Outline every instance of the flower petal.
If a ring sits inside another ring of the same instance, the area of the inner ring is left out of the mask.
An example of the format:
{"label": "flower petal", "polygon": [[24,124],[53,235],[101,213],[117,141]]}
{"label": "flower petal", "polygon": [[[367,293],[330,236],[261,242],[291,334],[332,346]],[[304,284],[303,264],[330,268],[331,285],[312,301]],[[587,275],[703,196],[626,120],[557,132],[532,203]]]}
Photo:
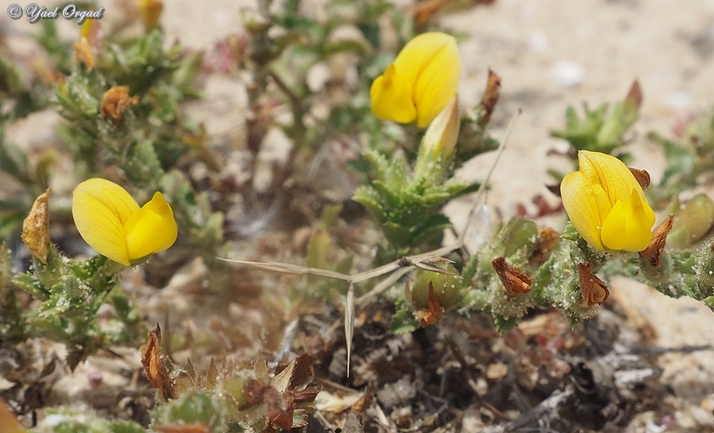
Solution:
{"label": "flower petal", "polygon": [[414,85],[414,102],[417,108],[417,126],[421,128],[427,127],[432,121],[444,108],[456,93],[461,76],[461,61],[456,40],[450,36],[438,33],[439,37],[435,39],[443,45],[430,57],[431,61],[425,64]]}
{"label": "flower petal", "polygon": [[610,201],[610,207],[614,206],[619,201],[626,201],[634,188],[644,202],[644,193],[629,169],[624,163],[615,157],[604,153],[587,151],[578,151],[578,160],[580,169],[591,183],[596,183],[601,185]]}
{"label": "flower petal", "polygon": [[371,108],[374,116],[382,120],[393,120],[399,123],[411,123],[416,119],[417,113],[412,97],[411,91],[411,87],[407,87],[405,79],[397,75],[394,64],[390,64],[383,74],[373,82],[370,90]]}
{"label": "flower petal", "polygon": [[171,208],[161,193],[157,191],[152,199],[134,214],[125,225],[128,254],[129,260],[133,261],[168,248],[174,243],[177,237],[177,225]]}
{"label": "flower petal", "polygon": [[129,266],[129,261],[125,237],[124,224],[140,207],[134,200],[121,186],[105,179],[93,178],[79,184],[73,192],[72,214],[79,233],[88,244],[99,253],[117,262]]}
{"label": "flower petal", "polygon": [[603,223],[601,235],[602,241],[605,247],[611,250],[622,250],[634,252],[642,251],[648,247],[652,238],[651,229],[655,222],[655,217],[654,213],[647,203],[642,200],[634,188],[626,200],[617,202]]}
{"label": "flower petal", "polygon": [[564,208],[571,221],[580,235],[591,245],[600,250],[605,249],[600,239],[600,231],[602,222],[598,200],[592,185],[581,171],[577,171],[569,174],[564,177],[561,183],[561,194]]}

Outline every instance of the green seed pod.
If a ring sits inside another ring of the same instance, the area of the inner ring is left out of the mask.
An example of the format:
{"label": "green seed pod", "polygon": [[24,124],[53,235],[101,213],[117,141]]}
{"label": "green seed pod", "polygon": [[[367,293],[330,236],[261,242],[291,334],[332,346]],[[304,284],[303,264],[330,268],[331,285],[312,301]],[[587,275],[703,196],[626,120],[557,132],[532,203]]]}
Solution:
{"label": "green seed pod", "polygon": [[455,275],[449,275],[428,271],[421,269],[417,270],[414,280],[407,292],[407,299],[414,309],[421,310],[429,308],[429,295],[430,283],[433,288],[434,296],[444,310],[448,310],[458,306],[464,296],[461,289],[461,278],[456,270],[452,265],[447,265],[444,269]]}
{"label": "green seed pod", "polygon": [[498,254],[510,259],[521,250],[523,253],[523,258],[527,259],[535,252],[539,238],[537,226],[534,222],[528,219],[520,217],[513,217],[506,225],[495,237],[495,244],[499,247],[503,254]]}
{"label": "green seed pod", "polygon": [[667,244],[675,248],[685,248],[691,246],[701,239],[714,225],[714,204],[710,198],[704,194],[698,194],[685,204],[675,216],[673,227],[672,231],[668,234]]}

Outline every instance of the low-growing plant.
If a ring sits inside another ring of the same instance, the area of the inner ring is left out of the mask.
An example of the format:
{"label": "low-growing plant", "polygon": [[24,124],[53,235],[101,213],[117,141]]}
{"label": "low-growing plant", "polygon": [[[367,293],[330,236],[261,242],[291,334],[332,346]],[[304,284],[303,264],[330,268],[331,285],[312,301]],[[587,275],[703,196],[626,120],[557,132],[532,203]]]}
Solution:
{"label": "low-growing plant", "polygon": [[[51,156],[43,157],[32,167],[22,150],[2,141],[2,130],[13,120],[48,103],[26,100],[33,92],[10,61],[0,56],[0,92],[14,99],[14,108],[0,118],[0,170],[24,187],[22,196],[0,200],[0,238],[19,232],[32,257],[27,272],[14,273],[8,244],[0,246],[0,340],[15,343],[38,336],[67,344],[71,368],[92,353],[115,344],[138,345],[148,327],[117,286],[126,268],[143,264],[175,243],[206,263],[217,282],[227,271],[227,262],[263,270],[308,276],[290,286],[294,303],[310,296],[343,303],[348,365],[357,310],[380,294],[395,305],[391,332],[404,333],[438,325],[445,314],[489,314],[499,332],[511,331],[529,311],[557,309],[574,326],[594,315],[610,295],[607,278],[616,274],[631,276],[672,297],[689,296],[714,308],[713,203],[703,194],[683,203],[677,198],[682,185],[693,186],[700,174],[711,171],[711,112],[692,122],[681,143],[652,135],[670,157],[662,182],[651,186],[648,172],[627,167],[626,135],[637,119],[643,96],[636,81],[623,102],[592,110],[585,105],[583,118],[568,107],[564,128],[551,133],[570,142],[575,171],[553,174],[569,222],[560,229],[542,227],[532,218],[520,216],[494,222],[484,200],[490,173],[468,183],[455,174],[469,158],[505,146],[489,136],[488,126],[499,96],[500,78],[490,70],[482,99],[475,107],[461,107],[457,96],[462,65],[456,39],[443,31],[416,33],[410,22],[385,1],[371,0],[364,5],[332,0],[326,5],[327,19],[302,16],[299,1],[288,1],[280,11],[264,0],[245,22],[246,34],[224,42],[232,47],[225,72],[250,75],[247,91],[249,110],[244,143],[247,170],[255,175],[258,155],[271,128],[280,128],[291,143],[288,158],[266,193],[289,195],[287,187],[318,157],[324,137],[351,147],[356,156],[342,167],[360,183],[351,196],[369,215],[359,222],[382,235],[358,240],[375,253],[356,264],[355,252],[333,240],[344,205],[322,203],[305,242],[305,265],[230,259],[220,195],[255,193],[246,185],[206,191],[190,177],[191,159],[216,165],[204,130],[182,114],[181,103],[202,96],[197,84],[203,58],[176,45],[167,49],[158,21],[160,1],[140,2],[145,33],[125,40],[99,39],[89,20],[74,45],[50,43],[57,34],[49,21],[40,40],[61,73],[51,103],[64,119],[57,131],[79,173],[71,207],[76,230],[98,254],[86,260],[68,258],[50,238],[51,206],[43,183],[52,180]],[[312,382],[312,362],[306,354],[273,368],[261,357],[245,362],[227,361],[220,370],[212,361],[206,374],[198,374],[190,361],[178,369],[161,350],[161,332],[157,326],[142,351],[142,363],[161,403],[152,414],[152,428],[165,432],[187,424],[199,431],[279,431],[305,426],[320,387]],[[89,431],[145,431],[138,425],[79,416],[75,409],[57,409],[64,421],[39,431],[68,431],[83,423]],[[329,83],[319,89],[309,84],[309,71],[317,65],[332,67],[348,58],[357,78],[348,86],[344,71],[331,72],[344,87],[340,98],[329,99]],[[477,191],[465,229],[457,233],[444,209],[448,202]],[[404,45],[400,53],[383,52],[376,18],[389,15]],[[105,302],[115,308],[109,324],[98,313]],[[39,307],[27,310],[17,299],[27,293]],[[452,231],[454,240],[445,245],[445,231]],[[315,108],[329,100],[326,115]],[[289,120],[279,114],[279,106],[287,107]],[[346,26],[348,38],[337,31]],[[429,24],[422,16],[416,24]]]}

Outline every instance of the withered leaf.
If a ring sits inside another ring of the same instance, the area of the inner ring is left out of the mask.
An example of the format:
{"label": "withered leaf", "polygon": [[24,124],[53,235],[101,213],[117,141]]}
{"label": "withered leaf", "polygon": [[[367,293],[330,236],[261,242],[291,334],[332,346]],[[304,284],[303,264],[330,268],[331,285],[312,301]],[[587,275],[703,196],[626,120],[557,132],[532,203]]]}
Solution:
{"label": "withered leaf", "polygon": [[430,280],[429,284],[428,301],[428,310],[419,310],[416,314],[418,320],[421,327],[425,327],[436,323],[444,316],[444,309],[435,295],[433,284]]}
{"label": "withered leaf", "polygon": [[48,201],[50,194],[50,190],[48,187],[45,192],[36,199],[27,218],[23,222],[21,238],[33,255],[46,265],[49,252],[50,240],[49,226],[50,220]]}
{"label": "withered leaf", "polygon": [[651,179],[650,175],[646,170],[628,167],[630,172],[631,172],[642,189],[646,189],[650,185]]}
{"label": "withered leaf", "polygon": [[267,415],[270,423],[281,428],[281,429],[288,430],[293,427],[293,419],[294,405],[291,400],[286,401],[274,387],[266,387],[263,392],[263,401],[267,407]]}
{"label": "withered leaf", "polygon": [[190,359],[187,359],[185,363],[184,364],[183,368],[188,376],[189,376],[194,383],[197,382],[197,376],[195,371],[195,367]]}
{"label": "withered leaf", "polygon": [[10,410],[6,405],[0,397],[0,428],[1,426],[4,433],[22,433],[25,431]]}
{"label": "withered leaf", "polygon": [[525,294],[531,291],[532,280],[524,273],[517,268],[509,265],[503,257],[498,257],[492,261],[492,265],[498,276],[504,286],[507,297],[509,300],[517,296]]}
{"label": "withered leaf", "polygon": [[129,106],[138,104],[138,96],[130,97],[129,94],[129,86],[113,86],[103,94],[100,110],[101,116],[105,118],[110,118],[114,120],[115,125],[118,125],[121,121],[124,113]]}
{"label": "withered leaf", "polygon": [[351,411],[363,412],[367,410],[372,404],[375,393],[369,388],[364,392],[362,396],[356,403],[351,406]]}
{"label": "withered leaf", "polygon": [[205,384],[205,388],[210,391],[214,389],[218,382],[218,378],[219,374],[218,370],[215,365],[213,357],[211,360],[208,368],[206,374]]}
{"label": "withered leaf", "polygon": [[141,361],[149,380],[152,384],[160,393],[163,399],[169,399],[176,398],[173,381],[170,379],[167,367],[162,355],[161,348],[161,331],[158,322],[156,328],[150,332],[146,345],[142,346],[141,351]]}
{"label": "withered leaf", "polygon": [[416,29],[424,29],[429,21],[440,9],[452,0],[426,0],[416,4],[413,9],[414,18],[413,18]]}
{"label": "withered leaf", "polygon": [[544,254],[552,250],[560,238],[560,234],[555,230],[549,227],[547,227],[539,230],[539,235],[537,249],[537,253]]}
{"label": "withered leaf", "polygon": [[604,282],[592,273],[594,267],[591,262],[578,264],[578,272],[580,285],[582,296],[581,307],[586,307],[604,302],[608,299],[610,294],[609,290]]}
{"label": "withered leaf", "polygon": [[625,96],[624,104],[635,111],[638,111],[641,106],[643,99],[643,94],[640,86],[638,80],[634,80],[630,88],[626,97]]}
{"label": "withered leaf", "polygon": [[307,385],[296,390],[289,391],[289,395],[292,400],[296,403],[310,403],[314,401],[317,395],[322,389],[322,384],[314,382]]}
{"label": "withered leaf", "polygon": [[263,396],[262,396],[264,388],[272,388],[271,385],[266,384],[260,380],[248,380],[244,385],[242,389],[242,393],[248,404],[253,405],[257,405],[263,403]]}
{"label": "withered leaf", "polygon": [[659,268],[662,264],[662,257],[666,243],[666,239],[673,226],[674,215],[670,215],[653,231],[653,237],[648,247],[639,253],[641,257],[645,260],[654,268]]}
{"label": "withered leaf", "polygon": [[294,358],[290,363],[277,373],[271,382],[274,387],[282,394],[289,390],[306,384],[310,382],[314,375],[313,365],[313,361],[310,355],[303,353]]}
{"label": "withered leaf", "polygon": [[480,127],[485,127],[489,122],[496,105],[499,98],[501,81],[500,77],[489,68],[488,74],[486,90],[482,99],[481,104],[483,111],[481,116]]}
{"label": "withered leaf", "polygon": [[292,428],[294,404],[290,398],[283,398],[278,391],[274,387],[259,380],[252,380],[245,383],[243,387],[243,396],[250,405],[254,405],[265,404],[268,419],[270,423],[282,429],[288,430]]}
{"label": "withered leaf", "polygon": [[86,65],[89,71],[92,71],[95,65],[95,61],[94,56],[92,52],[91,47],[86,37],[82,36],[80,40],[73,45],[75,51],[75,55],[80,61]]}

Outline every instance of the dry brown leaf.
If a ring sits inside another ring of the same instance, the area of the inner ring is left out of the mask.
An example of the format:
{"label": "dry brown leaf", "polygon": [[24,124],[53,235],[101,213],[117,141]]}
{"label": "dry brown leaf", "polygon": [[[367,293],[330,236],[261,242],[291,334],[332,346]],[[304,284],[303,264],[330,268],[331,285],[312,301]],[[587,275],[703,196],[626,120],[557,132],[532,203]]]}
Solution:
{"label": "dry brown leaf", "polygon": [[156,328],[150,332],[146,345],[142,346],[141,351],[141,361],[149,380],[156,389],[158,389],[163,399],[169,399],[176,398],[173,382],[169,376],[168,370],[164,361],[161,350],[161,331],[158,322]]}
{"label": "dry brown leaf", "polygon": [[82,36],[80,40],[73,45],[74,49],[76,58],[86,65],[89,71],[92,71],[95,65],[95,61],[93,53],[90,45],[86,37]]}
{"label": "dry brown leaf", "polygon": [[424,29],[426,25],[433,16],[444,6],[448,4],[451,0],[427,0],[416,4],[412,9],[414,24],[417,29]]}
{"label": "dry brown leaf", "polygon": [[280,394],[276,388],[259,380],[247,381],[243,387],[243,396],[250,405],[256,405],[265,404],[268,419],[270,423],[282,429],[288,430],[292,428],[293,422],[294,403],[289,399],[285,399]]}
{"label": "dry brown leaf", "polygon": [[639,253],[642,258],[646,261],[654,268],[659,268],[662,264],[662,256],[666,243],[666,239],[673,226],[674,215],[670,215],[653,231],[653,237],[648,247]]}
{"label": "dry brown leaf", "polygon": [[0,397],[0,431],[4,433],[24,433],[25,431],[10,410],[6,405]]}
{"label": "dry brown leaf", "polygon": [[646,170],[628,167],[630,172],[631,172],[642,189],[646,189],[650,185],[651,179],[650,175]]}
{"label": "dry brown leaf", "polygon": [[593,263],[578,263],[578,271],[580,286],[582,294],[582,300],[580,304],[581,307],[586,307],[605,302],[609,297],[610,292],[606,284],[600,279],[592,273],[594,268]]}
{"label": "dry brown leaf", "polygon": [[50,220],[48,202],[50,191],[48,187],[45,192],[36,199],[27,218],[23,222],[21,238],[30,250],[33,256],[37,257],[40,261],[46,265],[49,252],[50,239],[49,226]]}
{"label": "dry brown leaf", "polygon": [[624,104],[627,105],[636,111],[638,111],[642,104],[643,98],[643,94],[640,86],[638,80],[634,80],[632,84],[624,101]]}
{"label": "dry brown leaf", "polygon": [[439,301],[436,297],[434,291],[433,284],[430,280],[429,284],[428,303],[428,310],[419,310],[416,314],[418,320],[421,327],[425,327],[436,323],[444,316],[444,308],[441,306]]}
{"label": "dry brown leaf", "polygon": [[498,257],[492,261],[492,265],[503,285],[508,299],[531,292],[531,286],[532,280],[525,274],[517,268],[509,265],[503,257]]}
{"label": "dry brown leaf", "polygon": [[314,375],[312,359],[308,354],[304,353],[297,356],[280,371],[275,376],[271,382],[274,387],[282,394],[291,389],[308,384]]}
{"label": "dry brown leaf", "polygon": [[129,86],[114,86],[103,94],[100,112],[105,119],[109,117],[114,120],[115,125],[118,125],[121,121],[124,113],[129,106],[138,104],[138,96],[129,97]]}
{"label": "dry brown leaf", "polygon": [[487,87],[481,102],[481,105],[483,109],[483,113],[481,117],[481,126],[484,127],[489,123],[490,119],[499,98],[501,81],[499,76],[490,69],[488,70]]}
{"label": "dry brown leaf", "polygon": [[549,227],[547,227],[539,230],[539,237],[538,242],[537,253],[544,254],[552,250],[560,238],[560,234],[555,230]]}
{"label": "dry brown leaf", "polygon": [[209,366],[206,373],[205,386],[206,390],[211,391],[214,389],[218,382],[218,378],[219,374],[218,370],[215,365],[213,357],[211,360]]}

